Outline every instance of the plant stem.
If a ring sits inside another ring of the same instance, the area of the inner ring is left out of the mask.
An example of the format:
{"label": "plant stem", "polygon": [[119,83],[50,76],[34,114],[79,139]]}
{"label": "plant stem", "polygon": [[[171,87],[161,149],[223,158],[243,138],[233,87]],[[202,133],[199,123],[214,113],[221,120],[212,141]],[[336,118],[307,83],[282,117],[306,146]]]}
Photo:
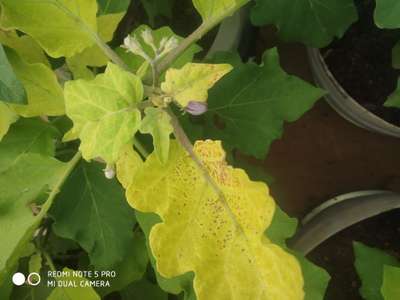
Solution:
{"label": "plant stem", "polygon": [[169,53],[164,59],[160,61],[159,65],[157,66],[156,67],[158,74],[162,74],[181,54],[183,52],[188,48],[191,44],[196,42],[204,36],[211,28],[204,23],[197,28],[197,29],[180,43],[179,46]]}
{"label": "plant stem", "polygon": [[46,251],[42,250],[41,251],[41,252],[46,261],[48,266],[49,266],[52,271],[57,271],[57,270],[50,256]]}
{"label": "plant stem", "polygon": [[126,70],[129,70],[128,66],[124,63],[116,53],[101,39],[97,32],[95,32],[79,17],[73,12],[57,0],[56,0],[55,5],[80,25],[84,31],[86,31],[93,39],[106,56],[110,58],[111,61],[118,65],[122,68]]}
{"label": "plant stem", "polygon": [[75,167],[80,160],[81,158],[81,153],[77,152],[74,156],[67,164],[63,173],[52,189],[49,195],[47,200],[43,205],[41,210],[37,217],[39,221],[40,220],[42,219],[50,208],[56,196],[68,177]]}

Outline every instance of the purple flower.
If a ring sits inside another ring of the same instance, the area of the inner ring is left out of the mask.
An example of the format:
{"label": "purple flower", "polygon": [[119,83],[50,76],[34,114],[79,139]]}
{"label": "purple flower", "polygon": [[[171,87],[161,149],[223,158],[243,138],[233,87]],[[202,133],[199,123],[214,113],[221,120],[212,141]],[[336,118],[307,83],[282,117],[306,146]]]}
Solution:
{"label": "purple flower", "polygon": [[193,101],[189,101],[188,105],[185,107],[185,111],[189,113],[190,114],[197,116],[202,114],[206,112],[207,110],[207,103],[203,102]]}

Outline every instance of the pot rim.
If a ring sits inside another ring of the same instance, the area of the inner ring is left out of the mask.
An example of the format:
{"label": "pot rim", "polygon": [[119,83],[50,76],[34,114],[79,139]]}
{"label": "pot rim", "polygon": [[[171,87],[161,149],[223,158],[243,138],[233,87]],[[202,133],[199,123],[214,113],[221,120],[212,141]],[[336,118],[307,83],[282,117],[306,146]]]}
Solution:
{"label": "pot rim", "polygon": [[371,131],[395,137],[400,137],[400,127],[392,124],[379,117],[366,109],[347,93],[337,80],[329,69],[318,48],[307,48],[308,55],[311,65],[314,79],[318,86],[328,91],[328,93],[325,98],[332,108],[338,112],[343,117],[347,120],[358,126]]}
{"label": "pot rim", "polygon": [[[389,191],[382,191],[371,190],[367,191],[359,191],[338,196],[332,199],[328,200],[328,204],[324,203],[311,212],[311,218],[308,214],[308,220],[306,220],[293,237],[289,239],[288,244],[289,247],[305,255],[306,255],[332,236],[345,229],[357,223],[386,212],[400,208],[400,194]],[[340,199],[340,202],[334,199]]]}

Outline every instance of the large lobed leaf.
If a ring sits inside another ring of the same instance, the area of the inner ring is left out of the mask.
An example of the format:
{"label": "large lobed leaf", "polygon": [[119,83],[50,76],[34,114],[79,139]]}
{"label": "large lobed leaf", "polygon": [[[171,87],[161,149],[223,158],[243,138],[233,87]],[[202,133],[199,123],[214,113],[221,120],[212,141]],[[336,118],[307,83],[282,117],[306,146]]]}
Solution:
{"label": "large lobed leaf", "polygon": [[65,86],[65,92],[66,112],[68,117],[72,119],[74,126],[70,132],[66,135],[65,139],[72,139],[78,137],[81,139],[80,149],[84,158],[88,160],[98,157],[102,158],[108,163],[112,164],[117,160],[120,152],[123,147],[129,144],[140,125],[141,116],[140,112],[137,108],[137,104],[143,99],[143,85],[138,77],[130,73],[125,71],[110,62],[104,74],[99,75],[93,80],[79,80],[67,82]]}
{"label": "large lobed leaf", "polygon": [[108,269],[121,262],[128,252],[133,235],[132,229],[135,222],[133,211],[125,202],[123,190],[115,180],[109,180],[105,177],[100,164],[82,162],[73,172],[64,185],[56,201],[50,211],[50,214],[55,221],[53,228],[56,234],[62,237],[77,241],[88,253],[92,264],[99,270]]}
{"label": "large lobed leaf", "polygon": [[50,56],[57,57],[65,56],[69,57],[80,52],[86,48],[94,44],[94,39],[89,31],[97,32],[96,16],[97,10],[97,5],[96,0],[26,0],[1,0],[2,13],[1,22],[4,27],[9,28],[15,28],[33,37],[43,48]]}
{"label": "large lobed leaf", "polygon": [[226,199],[225,203],[206,180],[197,166],[185,151],[175,142],[171,143],[170,156],[166,165],[162,165],[154,154],[150,155],[144,165],[140,168],[127,191],[128,202],[136,209],[143,212],[156,212],[164,221],[152,227],[150,235],[150,245],[157,262],[157,269],[161,275],[169,278],[193,271],[195,273],[194,288],[198,299],[303,299],[303,281],[300,268],[295,258],[276,245],[270,242],[263,234],[265,229],[270,225],[275,209],[275,203],[268,193],[268,189],[264,183],[251,182],[243,170],[230,168],[225,161],[225,154],[219,142],[209,141],[198,141],[193,149],[203,162]]}
{"label": "large lobed leaf", "polygon": [[351,24],[358,18],[354,0],[299,0],[295,1],[289,0],[256,0],[256,4],[253,8],[251,14],[252,22],[259,26],[269,24],[274,24],[278,27],[280,35],[284,40],[302,42],[310,46],[317,47],[322,47],[327,45],[335,37],[341,38]]}
{"label": "large lobed leaf", "polygon": [[[271,143],[282,136],[284,122],[291,122],[295,121],[311,108],[316,101],[323,95],[323,91],[294,76],[289,75],[282,70],[279,63],[278,52],[274,49],[264,53],[263,64],[259,66],[253,63],[237,65],[234,70],[221,79],[215,87],[210,90],[208,102],[209,109],[205,117],[205,125],[202,129],[206,138],[221,139],[228,148],[236,148],[245,153],[263,159],[268,151]],[[223,126],[215,126],[216,119],[223,124]]]}
{"label": "large lobed leaf", "polygon": [[11,129],[0,144],[0,231],[3,241],[0,245],[0,288],[4,282],[5,278],[9,278],[19,258],[23,253],[26,245],[32,236],[35,229],[39,225],[44,214],[35,216],[31,209],[31,204],[37,201],[39,196],[53,188],[64,174],[67,165],[56,160],[51,157],[54,151],[53,141],[55,133],[51,126],[37,120],[19,120]]}

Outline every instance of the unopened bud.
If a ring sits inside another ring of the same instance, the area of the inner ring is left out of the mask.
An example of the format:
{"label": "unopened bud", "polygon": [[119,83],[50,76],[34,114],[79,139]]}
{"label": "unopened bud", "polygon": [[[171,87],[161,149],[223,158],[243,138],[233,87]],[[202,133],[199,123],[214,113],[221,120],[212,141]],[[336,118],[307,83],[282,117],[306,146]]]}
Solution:
{"label": "unopened bud", "polygon": [[115,176],[115,171],[113,167],[114,166],[109,165],[108,164],[104,170],[105,177],[108,179],[113,179]]}
{"label": "unopened bud", "polygon": [[150,29],[147,28],[142,31],[141,35],[145,43],[149,45],[155,51],[157,50],[155,45],[154,43],[154,39],[152,33]]}
{"label": "unopened bud", "polygon": [[207,104],[208,103],[195,101],[190,101],[184,110],[190,114],[197,116],[200,115],[204,114],[207,110],[208,109]]}

